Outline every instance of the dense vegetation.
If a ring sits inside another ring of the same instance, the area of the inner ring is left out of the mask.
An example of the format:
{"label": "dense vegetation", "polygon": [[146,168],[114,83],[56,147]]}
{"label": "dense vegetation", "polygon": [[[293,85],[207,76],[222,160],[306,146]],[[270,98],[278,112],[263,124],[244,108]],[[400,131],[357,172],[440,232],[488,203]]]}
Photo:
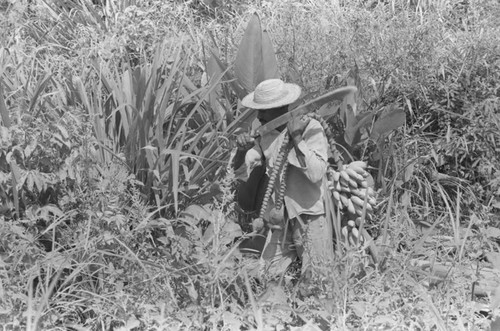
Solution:
{"label": "dense vegetation", "polygon": [[[348,330],[486,330],[500,313],[500,217],[500,3],[495,0],[362,1],[324,0],[249,1],[73,0],[0,0],[0,318],[4,330],[215,330],[292,328]],[[251,227],[239,223],[234,200],[234,174],[228,166],[234,135],[247,127],[250,114],[237,103],[246,90],[229,80],[246,25],[257,12],[273,43],[281,78],[304,86],[305,100],[344,85],[357,85],[357,118],[333,118],[338,149],[344,151],[344,159],[366,160],[375,179],[378,199],[372,220],[365,225],[378,252],[376,264],[363,246],[339,247],[333,266],[325,266],[325,276],[314,280],[313,297],[302,300],[293,287],[255,281],[258,259],[238,253],[238,241]],[[404,112],[405,125],[397,130],[383,126]]]}

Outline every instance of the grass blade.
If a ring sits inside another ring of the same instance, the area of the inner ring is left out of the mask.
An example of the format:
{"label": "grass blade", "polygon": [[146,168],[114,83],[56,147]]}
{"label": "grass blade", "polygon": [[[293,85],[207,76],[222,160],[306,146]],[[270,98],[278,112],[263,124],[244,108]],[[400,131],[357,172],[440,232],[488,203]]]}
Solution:
{"label": "grass blade", "polygon": [[4,96],[3,83],[3,79],[0,79],[0,113],[3,126],[9,128],[11,125],[10,115],[6,106]]}

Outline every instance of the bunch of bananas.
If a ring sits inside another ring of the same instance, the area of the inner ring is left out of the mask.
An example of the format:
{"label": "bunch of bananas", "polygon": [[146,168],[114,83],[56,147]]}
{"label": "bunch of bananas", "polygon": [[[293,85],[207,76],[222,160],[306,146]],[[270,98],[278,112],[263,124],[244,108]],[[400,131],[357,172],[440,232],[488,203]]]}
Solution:
{"label": "bunch of bananas", "polygon": [[360,233],[358,229],[360,222],[359,218],[357,218],[356,221],[353,220],[349,220],[346,225],[342,227],[341,232],[342,236],[346,242],[352,246],[356,246],[358,242],[359,243],[364,243],[365,239],[364,238]]}
{"label": "bunch of bananas", "polygon": [[354,161],[347,165],[340,166],[339,171],[329,168],[329,188],[331,191],[335,202],[342,212],[346,210],[354,216],[361,216],[366,200],[366,212],[365,216],[370,217],[376,203],[375,193],[372,185],[367,180],[370,174],[366,171],[367,167],[366,162],[360,161]]}

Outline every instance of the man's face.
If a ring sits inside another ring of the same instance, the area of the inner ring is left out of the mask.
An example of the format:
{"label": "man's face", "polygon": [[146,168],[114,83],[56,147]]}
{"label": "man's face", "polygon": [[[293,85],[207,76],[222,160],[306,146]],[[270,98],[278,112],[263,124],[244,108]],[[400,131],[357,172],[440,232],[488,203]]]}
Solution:
{"label": "man's face", "polygon": [[270,109],[260,110],[258,110],[257,118],[261,123],[263,125],[272,120],[288,112],[288,106],[282,106],[284,107]]}

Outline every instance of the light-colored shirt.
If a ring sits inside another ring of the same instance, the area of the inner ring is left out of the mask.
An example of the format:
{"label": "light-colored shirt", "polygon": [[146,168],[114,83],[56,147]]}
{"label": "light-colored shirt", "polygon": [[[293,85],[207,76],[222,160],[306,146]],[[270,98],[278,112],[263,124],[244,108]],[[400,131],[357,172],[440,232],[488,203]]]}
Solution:
{"label": "light-colored shirt", "polygon": [[[315,215],[320,215],[325,213],[323,201],[324,189],[323,181],[327,170],[328,142],[321,124],[316,119],[311,119],[304,131],[302,140],[298,145],[298,149],[304,154],[305,166],[301,166],[296,154],[295,147],[290,150],[287,160],[289,164],[286,176],[286,188],[284,196],[284,202],[290,219],[302,214]],[[262,164],[262,154],[266,160],[267,174],[270,176],[285,135],[289,133],[285,130],[281,133],[276,130],[258,139],[254,147],[247,152],[244,164],[235,173],[241,179],[246,180],[253,169],[257,166]],[[280,184],[278,175],[275,185],[275,195],[279,190]],[[269,201],[268,212],[274,205],[273,201]]]}

